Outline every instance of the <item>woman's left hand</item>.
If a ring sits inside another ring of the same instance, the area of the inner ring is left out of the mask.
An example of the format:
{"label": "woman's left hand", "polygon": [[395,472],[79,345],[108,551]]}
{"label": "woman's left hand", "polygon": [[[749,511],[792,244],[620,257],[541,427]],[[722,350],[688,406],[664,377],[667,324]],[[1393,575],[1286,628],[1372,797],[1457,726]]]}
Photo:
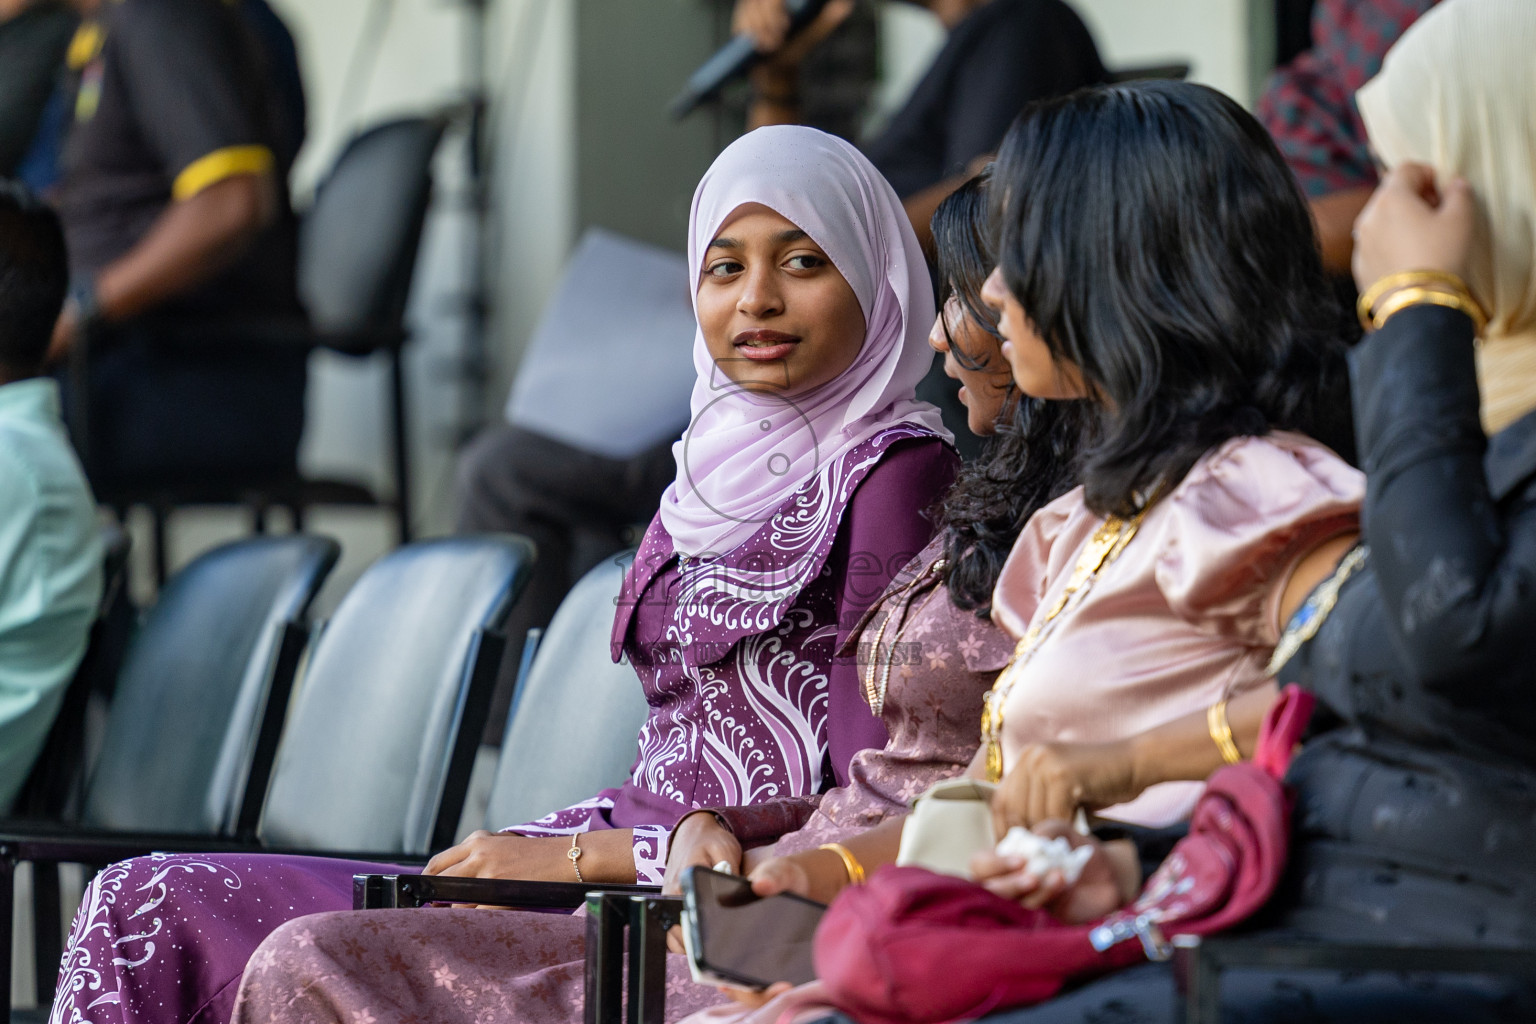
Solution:
{"label": "woman's left hand", "polygon": [[1097,919],[1117,909],[1125,903],[1124,883],[1106,845],[1092,837],[1078,834],[1064,820],[1042,822],[1034,831],[1045,838],[1064,837],[1073,848],[1090,845],[1095,849],[1075,883],[1068,883],[1059,870],[1052,870],[1042,877],[1029,874],[1021,859],[1001,857],[990,851],[979,853],[972,859],[971,868],[975,880],[997,895],[1032,909],[1044,909],[1065,924],[1077,924]]}
{"label": "woman's left hand", "polygon": [[[569,837],[531,837],[480,830],[473,833],[462,842],[434,856],[423,870],[423,874],[492,879],[575,882],[579,879],[570,856],[572,844]],[[634,882],[632,832],[628,828],[582,832],[579,838],[581,880],[588,882],[616,882],[629,884]]]}
{"label": "woman's left hand", "polygon": [[1071,820],[1080,806],[1092,810],[1125,802],[1138,795],[1132,752],[1128,743],[1106,743],[1098,744],[1033,744],[1023,748],[992,799],[992,812],[996,836],[1000,839],[1012,826],[1031,828],[1049,819]]}

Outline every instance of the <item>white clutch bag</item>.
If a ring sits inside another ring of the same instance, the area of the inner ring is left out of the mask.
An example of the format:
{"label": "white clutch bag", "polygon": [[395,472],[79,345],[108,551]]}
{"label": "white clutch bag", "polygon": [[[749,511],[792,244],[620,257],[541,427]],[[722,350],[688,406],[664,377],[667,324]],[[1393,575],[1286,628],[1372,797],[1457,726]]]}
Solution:
{"label": "white clutch bag", "polygon": [[912,811],[905,823],[896,863],[903,866],[917,866],[940,873],[967,879],[971,879],[970,862],[975,853],[996,848],[996,843],[989,802],[997,786],[991,783],[963,777],[940,781],[914,800]]}

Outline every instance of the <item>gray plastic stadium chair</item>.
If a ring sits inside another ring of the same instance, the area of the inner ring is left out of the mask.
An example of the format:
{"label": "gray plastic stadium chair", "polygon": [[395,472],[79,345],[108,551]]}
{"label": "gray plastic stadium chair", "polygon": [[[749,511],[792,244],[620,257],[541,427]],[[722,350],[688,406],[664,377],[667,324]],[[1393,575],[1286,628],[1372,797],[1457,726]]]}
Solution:
{"label": "gray plastic stadium chair", "polygon": [[504,624],[530,573],[535,555],[531,543],[517,536],[485,536],[432,540],[403,547],[373,565],[354,585],[314,645],[282,738],[257,833],[262,846],[365,854],[371,858],[422,854],[451,844],[504,643]]}
{"label": "gray plastic stadium chair", "polygon": [[517,702],[508,724],[487,811],[485,828],[494,830],[533,820],[587,798],[602,789],[619,786],[627,779],[635,754],[636,738],[649,710],[639,679],[630,664],[612,662],[608,648],[616,604],[624,574],[633,558],[633,552],[603,562],[583,577],[564,599],[517,682]]}
{"label": "gray plastic stadium chair", "polygon": [[80,825],[116,831],[228,834],[233,830],[287,627],[302,627],[312,601],[339,556],[339,545],[327,538],[297,535],[255,538],[221,546],[197,558],[170,581],[136,633],[120,673],[106,726],[103,746],[88,784]]}
{"label": "gray plastic stadium chair", "polygon": [[[633,551],[594,567],[567,595],[530,658],[527,652],[487,809],[485,827],[492,831],[533,820],[625,782],[634,760],[637,736],[649,710],[638,678],[631,666],[610,661],[609,642],[617,597]],[[655,887],[529,882],[412,875],[360,875],[355,879],[354,904],[358,909],[411,906],[437,901],[481,903],[517,907],[571,908],[580,905],[589,889],[620,893],[653,893]]]}
{"label": "gray plastic stadium chair", "polygon": [[[38,993],[50,993],[56,974],[60,939],[57,867],[60,862],[114,860],[118,845],[137,851],[142,833],[172,834],[205,844],[234,834],[244,800],[259,801],[270,763],[271,721],[281,721],[305,636],[310,605],[339,557],[339,546],[327,537],[297,536],[255,538],[224,545],[199,556],[171,579],[136,631],[119,672],[100,754],[87,785],[79,823],[7,822],[0,829],[0,964],[10,964],[14,870],[24,860],[35,864]],[[0,971],[0,1008],[9,1008],[10,970]]]}

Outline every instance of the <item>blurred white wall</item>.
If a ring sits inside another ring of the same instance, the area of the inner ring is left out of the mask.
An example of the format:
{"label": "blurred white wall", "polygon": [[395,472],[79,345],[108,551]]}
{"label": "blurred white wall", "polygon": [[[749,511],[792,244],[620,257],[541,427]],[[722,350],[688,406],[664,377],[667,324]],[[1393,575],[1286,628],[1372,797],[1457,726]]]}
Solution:
{"label": "blurred white wall", "polygon": [[1181,62],[1191,63],[1191,80],[1217,87],[1251,108],[1257,97],[1257,84],[1272,58],[1274,13],[1271,0],[1070,0],[1091,28],[1107,65],[1113,70],[1139,65]]}

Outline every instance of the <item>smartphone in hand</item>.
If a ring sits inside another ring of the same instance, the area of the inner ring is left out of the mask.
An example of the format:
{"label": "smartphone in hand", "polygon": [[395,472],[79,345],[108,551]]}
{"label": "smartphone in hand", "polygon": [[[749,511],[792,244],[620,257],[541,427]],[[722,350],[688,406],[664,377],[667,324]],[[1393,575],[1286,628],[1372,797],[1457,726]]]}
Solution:
{"label": "smartphone in hand", "polygon": [[811,942],[826,906],[790,893],[759,898],[745,878],[700,867],[689,868],[681,875],[684,906],[682,926],[692,974],[696,981],[758,991],[783,980],[798,985],[815,979]]}

